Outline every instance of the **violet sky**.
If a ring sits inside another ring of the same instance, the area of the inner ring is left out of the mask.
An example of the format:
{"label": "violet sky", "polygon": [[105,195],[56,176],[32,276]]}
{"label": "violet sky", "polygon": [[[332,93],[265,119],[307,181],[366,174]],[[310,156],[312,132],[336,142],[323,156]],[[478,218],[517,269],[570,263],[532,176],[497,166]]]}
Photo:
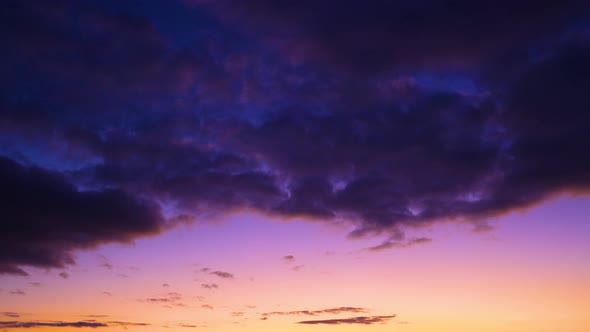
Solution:
{"label": "violet sky", "polygon": [[288,0],[95,0],[77,1],[5,0],[1,5],[0,105],[0,330],[176,330],[197,329],[211,331],[341,330],[472,331],[589,332],[590,286],[589,218],[590,214],[590,2],[571,0],[502,1]]}

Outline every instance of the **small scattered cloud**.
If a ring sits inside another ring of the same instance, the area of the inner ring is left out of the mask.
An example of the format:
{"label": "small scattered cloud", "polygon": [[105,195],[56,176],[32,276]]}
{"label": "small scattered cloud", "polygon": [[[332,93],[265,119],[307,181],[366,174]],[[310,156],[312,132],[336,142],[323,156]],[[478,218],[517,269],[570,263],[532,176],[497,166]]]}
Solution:
{"label": "small scattered cloud", "polygon": [[406,241],[391,238],[378,245],[367,248],[365,248],[369,251],[381,251],[390,249],[401,248],[406,248],[420,244],[424,244],[432,242],[432,238],[422,237],[416,237],[418,238],[413,238]]}
{"label": "small scattered cloud", "polygon": [[209,283],[211,284],[202,284],[201,287],[207,289],[218,289],[219,287],[218,285],[214,283]]}
{"label": "small scattered cloud", "polygon": [[110,321],[106,323],[109,326],[120,326],[126,329],[126,327],[133,326],[139,327],[142,326],[149,326],[152,324],[146,323],[129,322],[123,321]]}
{"label": "small scattered cloud", "polygon": [[16,318],[20,317],[21,316],[17,313],[13,312],[4,312],[0,313],[0,315],[1,315],[5,317]]}
{"label": "small scattered cloud", "polygon": [[58,274],[58,276],[64,279],[68,279],[69,278],[69,274],[66,272],[62,272]]}
{"label": "small scattered cloud", "polygon": [[163,282],[162,287],[167,288],[171,287],[170,286],[169,284],[165,283],[164,284]]}
{"label": "small scattered cloud", "polygon": [[317,325],[321,324],[328,325],[354,324],[369,325],[380,323],[386,323],[390,320],[396,317],[396,315],[390,315],[388,316],[364,316],[341,319],[316,320],[301,321],[297,324],[302,324]]}
{"label": "small scattered cloud", "polygon": [[186,328],[198,328],[198,326],[197,325],[185,324],[179,324],[176,326]]}
{"label": "small scattered cloud", "polygon": [[297,265],[293,267],[290,269],[294,271],[299,271],[303,269],[304,267],[304,265]]}
{"label": "small scattered cloud", "polygon": [[107,257],[103,255],[99,255],[99,259],[100,263],[99,266],[107,269],[112,270],[113,268],[113,266],[109,261]]}
{"label": "small scattered cloud", "polygon": [[171,292],[159,297],[154,297],[143,299],[137,301],[155,304],[162,304],[168,307],[184,307],[187,305],[182,302],[183,298],[182,294],[175,292]]}
{"label": "small scattered cloud", "polygon": [[13,295],[26,295],[26,292],[25,292],[20,289],[17,289],[10,291],[10,294]]}
{"label": "small scattered cloud", "polygon": [[201,305],[201,308],[213,310],[214,308],[210,305],[206,304],[202,304],[204,305]]}
{"label": "small scattered cloud", "polygon": [[232,312],[229,314],[233,317],[242,317],[244,316],[244,312]]}
{"label": "small scattered cloud", "polygon": [[29,285],[36,287],[40,287],[43,285],[39,282],[30,282]]}
{"label": "small scattered cloud", "polygon": [[287,255],[282,258],[285,263],[293,263],[295,261],[295,257],[292,255]]}
{"label": "small scattered cloud", "polygon": [[214,271],[209,273],[209,274],[218,276],[219,277],[225,279],[233,279],[235,278],[233,274],[228,272],[220,271]]}
{"label": "small scattered cloud", "polygon": [[102,294],[106,296],[112,296],[112,293],[111,293],[107,291],[103,291]]}

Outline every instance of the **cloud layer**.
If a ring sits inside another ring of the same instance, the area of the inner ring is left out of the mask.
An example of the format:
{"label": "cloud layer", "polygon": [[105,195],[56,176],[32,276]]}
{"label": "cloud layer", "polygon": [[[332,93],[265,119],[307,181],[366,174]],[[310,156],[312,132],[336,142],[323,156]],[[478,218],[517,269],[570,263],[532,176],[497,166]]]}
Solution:
{"label": "cloud layer", "polygon": [[[274,1],[171,1],[166,5],[181,9],[202,25],[187,23],[182,36],[170,33],[161,22],[175,18],[142,12],[140,8],[116,9],[104,1],[86,6],[74,1],[7,1],[0,17],[6,26],[0,33],[7,50],[0,55],[0,168],[1,227],[9,231],[0,234],[0,274],[27,275],[23,267],[58,268],[74,263],[74,251],[112,242],[125,242],[159,233],[179,223],[214,218],[229,212],[250,210],[285,218],[301,217],[354,225],[353,237],[388,232],[393,238],[372,250],[411,245],[428,241],[420,238],[401,243],[394,237],[406,228],[427,225],[450,218],[474,222],[534,205],[563,192],[587,193],[590,185],[589,135],[590,46],[588,1],[450,1],[443,6],[439,1],[298,1],[282,7]],[[215,271],[220,278],[231,278],[231,274]]]}

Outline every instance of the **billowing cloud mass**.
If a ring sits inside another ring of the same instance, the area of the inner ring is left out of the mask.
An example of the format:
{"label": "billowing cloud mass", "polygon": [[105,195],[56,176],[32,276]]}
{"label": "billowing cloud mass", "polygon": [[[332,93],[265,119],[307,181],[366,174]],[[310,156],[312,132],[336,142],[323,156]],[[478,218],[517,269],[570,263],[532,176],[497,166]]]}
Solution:
{"label": "billowing cloud mass", "polygon": [[357,324],[368,325],[380,323],[386,323],[390,320],[396,317],[396,315],[391,315],[387,316],[363,316],[341,319],[316,320],[302,321],[298,322],[298,324],[318,325],[319,324],[329,325],[352,324]]}
{"label": "billowing cloud mass", "polygon": [[[297,1],[286,5],[272,0],[168,1],[165,6],[179,8],[189,16],[181,38],[170,33],[164,21],[176,18],[124,4],[114,9],[105,2],[10,0],[3,2],[1,39],[7,46],[0,56],[0,194],[1,204],[0,273],[27,276],[26,267],[61,268],[74,263],[74,251],[158,234],[178,224],[248,209],[280,218],[299,217],[352,225],[354,237],[378,234],[396,235],[409,228],[451,219],[474,223],[518,209],[527,208],[563,192],[587,193],[590,188],[590,135],[590,103],[586,92],[590,90],[590,2],[581,0],[469,1]],[[376,250],[425,243],[425,237],[400,241],[393,239],[371,249]]]}
{"label": "billowing cloud mass", "polygon": [[[157,206],[134,197],[119,189],[111,189],[80,191],[61,174],[37,167],[26,167],[9,159],[0,157],[0,198],[3,202],[0,212],[3,216],[0,222],[5,231],[0,234],[0,273],[27,274],[18,266],[27,265],[42,267],[62,267],[73,262],[71,249],[90,248],[106,242],[130,242],[134,237],[156,234],[163,228],[163,220]],[[62,272],[58,275],[65,279],[69,276],[66,272]]]}

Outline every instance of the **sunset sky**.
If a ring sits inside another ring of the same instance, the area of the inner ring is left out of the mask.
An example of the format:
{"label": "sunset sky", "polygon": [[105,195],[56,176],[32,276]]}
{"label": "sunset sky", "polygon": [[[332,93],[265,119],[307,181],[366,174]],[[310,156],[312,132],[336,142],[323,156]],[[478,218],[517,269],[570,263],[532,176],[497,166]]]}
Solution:
{"label": "sunset sky", "polygon": [[571,0],[476,1],[312,0],[7,0],[0,2],[0,248],[0,331],[243,331],[570,332],[590,331],[590,2]]}

